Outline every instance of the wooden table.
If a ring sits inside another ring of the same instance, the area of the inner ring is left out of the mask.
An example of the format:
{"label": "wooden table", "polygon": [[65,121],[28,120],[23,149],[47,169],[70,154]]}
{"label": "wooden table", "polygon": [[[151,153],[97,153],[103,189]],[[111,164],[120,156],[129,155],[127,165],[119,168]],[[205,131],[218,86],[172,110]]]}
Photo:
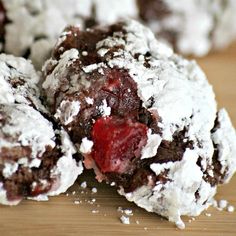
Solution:
{"label": "wooden table", "polygon": [[[98,185],[93,179],[93,173],[86,173],[82,177],[68,192],[69,194],[65,194],[58,197],[51,198],[49,202],[42,202],[24,201],[19,206],[13,207],[0,206],[0,236],[34,236],[41,235],[45,236],[66,235],[95,235],[99,236],[122,235],[148,235],[166,235],[170,236],[177,235],[195,236],[200,235],[213,236],[224,235],[236,235],[236,211],[232,213],[209,208],[207,212],[212,214],[211,217],[206,216],[206,212],[190,223],[188,222],[190,218],[185,217],[186,226],[186,230],[179,230],[171,223],[154,214],[150,214],[128,202],[116,193],[115,189],[109,187],[104,184]],[[236,43],[224,52],[213,53],[205,58],[198,60],[214,87],[219,105],[227,108],[236,127]],[[216,199],[227,199],[230,203],[236,207],[236,175],[228,185],[220,187]],[[119,218],[121,214],[117,209],[118,207],[129,208],[133,210],[134,215],[130,217],[131,223],[130,225],[121,224]],[[80,187],[80,183],[86,178],[89,187],[85,190]],[[92,194],[91,188],[95,186],[99,189],[96,194]],[[92,199],[97,201],[93,203]]]}

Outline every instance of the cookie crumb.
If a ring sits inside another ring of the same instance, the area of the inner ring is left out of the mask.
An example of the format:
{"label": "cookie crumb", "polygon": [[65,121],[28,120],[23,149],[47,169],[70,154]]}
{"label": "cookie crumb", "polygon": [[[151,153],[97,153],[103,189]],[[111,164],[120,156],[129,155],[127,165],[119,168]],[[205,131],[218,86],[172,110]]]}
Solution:
{"label": "cookie crumb", "polygon": [[125,209],[124,212],[126,215],[131,216],[133,215],[133,211],[130,209]]}
{"label": "cookie crumb", "polygon": [[218,206],[218,204],[216,200],[213,200],[212,205],[213,207],[217,208]]}
{"label": "cookie crumb", "polygon": [[74,204],[78,205],[82,203],[81,202],[80,200],[76,200],[75,199]]}
{"label": "cookie crumb", "polygon": [[124,224],[130,224],[130,221],[129,217],[122,215],[120,218],[121,222]]}
{"label": "cookie crumb", "polygon": [[123,213],[123,208],[119,206],[117,209],[117,211]]}
{"label": "cookie crumb", "polygon": [[204,214],[208,217],[211,217],[211,213],[206,213]]}
{"label": "cookie crumb", "polygon": [[228,203],[228,201],[223,199],[221,201],[220,199],[218,206],[220,207],[218,208],[225,209],[227,207]]}
{"label": "cookie crumb", "polygon": [[235,208],[233,207],[235,206],[229,205],[227,209],[228,212],[234,212]]}
{"label": "cookie crumb", "polygon": [[87,182],[85,181],[81,183],[80,187],[84,189],[87,188]]}
{"label": "cookie crumb", "polygon": [[185,225],[183,221],[182,220],[178,220],[176,223],[176,226],[180,229],[185,229]]}
{"label": "cookie crumb", "polygon": [[95,214],[99,213],[99,210],[94,209],[93,211],[92,209],[92,213]]}
{"label": "cookie crumb", "polygon": [[95,187],[93,187],[91,191],[93,192],[91,193],[97,193],[97,188]]}

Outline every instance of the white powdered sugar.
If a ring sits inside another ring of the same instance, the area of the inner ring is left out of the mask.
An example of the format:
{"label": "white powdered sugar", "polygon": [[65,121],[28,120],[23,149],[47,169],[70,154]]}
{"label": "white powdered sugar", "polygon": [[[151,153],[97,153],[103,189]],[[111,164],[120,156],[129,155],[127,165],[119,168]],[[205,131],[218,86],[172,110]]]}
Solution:
{"label": "white powdered sugar", "polygon": [[102,104],[103,105],[99,106],[99,110],[103,116],[109,116],[111,113],[111,108],[107,105],[107,101],[105,99],[104,101],[103,99]]}
{"label": "white powdered sugar", "polygon": [[52,177],[54,176],[58,178],[59,183],[55,183],[51,190],[47,195],[50,196],[54,196],[64,192],[71,186],[72,186],[75,181],[79,175],[83,172],[83,168],[82,163],[81,161],[77,163],[75,159],[73,159],[72,155],[76,153],[76,150],[69,137],[67,133],[63,130],[60,130],[60,135],[62,142],[61,148],[63,155],[58,161],[55,168],[52,172]]}
{"label": "white powdered sugar", "polygon": [[[25,147],[31,147],[31,152],[30,157],[33,162],[33,159],[41,157],[45,151],[47,146],[54,148],[55,144],[54,139],[54,131],[51,123],[44,118],[40,113],[33,108],[27,105],[23,104],[11,104],[7,105],[0,105],[0,111],[2,115],[7,117],[5,125],[1,124],[1,136],[6,137],[4,141],[0,143],[0,151],[2,148]],[[37,168],[40,163],[40,158],[38,163],[37,161]]]}
{"label": "white powdered sugar", "polygon": [[212,135],[213,142],[218,146],[219,151],[219,155],[218,159],[222,166],[221,171],[222,175],[226,170],[226,175],[224,179],[225,182],[228,182],[236,171],[236,133],[234,128],[233,127],[227,112],[225,109],[221,109],[218,113],[218,118],[219,126],[218,128]]}
{"label": "white powdered sugar", "polygon": [[6,178],[10,177],[10,176],[16,172],[18,168],[18,163],[14,163],[10,164],[11,163],[5,163],[4,168],[2,172],[2,175]]}
{"label": "white powdered sugar", "polygon": [[87,139],[87,137],[86,137],[84,138],[83,138],[81,143],[79,151],[84,154],[88,154],[91,153],[93,145],[93,141]]}
{"label": "white powdered sugar", "polygon": [[147,136],[148,138],[147,143],[143,149],[142,150],[142,154],[141,159],[150,158],[156,155],[157,151],[158,148],[162,140],[162,139],[159,134],[152,134],[150,129],[149,128]]}
{"label": "white powdered sugar", "polygon": [[198,56],[202,56],[206,54],[211,48],[211,44],[210,33],[214,26],[214,16],[212,12],[210,12],[211,8],[211,4],[210,1],[193,0],[189,1],[183,0],[176,2],[169,0],[164,0],[164,2],[170,10],[171,14],[161,21],[159,26],[160,30],[167,29],[173,32],[178,31],[177,42],[177,47],[180,52],[189,54],[193,54]]}
{"label": "white powdered sugar", "polygon": [[[170,179],[164,186],[161,182],[157,182],[155,187],[143,186],[132,193],[126,194],[121,190],[120,193],[125,196],[130,201],[134,201],[139,206],[144,208],[148,211],[157,213],[168,218],[171,221],[175,222],[178,227],[184,228],[184,224],[179,216],[183,215],[196,216],[200,214],[206,207],[210,205],[210,199],[214,196],[216,188],[212,188],[209,184],[203,182],[202,177],[203,173],[196,164],[197,155],[194,159],[190,150],[186,150],[183,160],[178,162],[170,162],[163,164],[152,164],[151,168],[157,176],[165,170],[168,170],[167,178]],[[200,198],[197,202],[194,194],[197,190],[200,191]],[[206,200],[208,202],[203,205]],[[207,193],[204,196],[203,192]]]}
{"label": "white powdered sugar", "polygon": [[88,104],[93,105],[94,101],[95,100],[89,97],[86,97],[85,100]]}
{"label": "white powdered sugar", "polygon": [[221,200],[220,200],[218,204],[219,208],[224,209],[227,207],[228,203],[228,201],[224,199],[223,199]]}
{"label": "white powdered sugar", "polygon": [[[63,53],[59,62],[55,61],[52,62],[51,60],[47,62],[46,63],[44,67],[46,68],[47,66],[53,63],[57,65],[53,71],[53,73],[48,76],[47,75],[47,79],[43,84],[43,89],[47,90],[50,95],[46,98],[50,101],[48,102],[53,102],[53,98],[55,93],[59,87],[66,83],[67,78],[66,77],[67,70],[66,70],[69,65],[70,65],[79,58],[79,54],[78,50],[74,49],[71,49]],[[55,77],[58,75],[61,77],[56,80],[55,81]]]}
{"label": "white powdered sugar", "polygon": [[66,100],[62,101],[54,116],[56,119],[60,119],[61,124],[67,125],[72,122],[79,112],[80,110],[80,102],[78,101],[64,101]]}
{"label": "white powdered sugar", "polygon": [[0,88],[1,86],[0,95],[0,104],[7,103],[15,103],[13,102],[29,104],[33,103],[38,109],[43,110],[41,104],[36,97],[39,97],[39,90],[37,86],[40,81],[40,76],[37,74],[30,61],[25,60],[27,59],[11,56],[13,55],[0,54]]}

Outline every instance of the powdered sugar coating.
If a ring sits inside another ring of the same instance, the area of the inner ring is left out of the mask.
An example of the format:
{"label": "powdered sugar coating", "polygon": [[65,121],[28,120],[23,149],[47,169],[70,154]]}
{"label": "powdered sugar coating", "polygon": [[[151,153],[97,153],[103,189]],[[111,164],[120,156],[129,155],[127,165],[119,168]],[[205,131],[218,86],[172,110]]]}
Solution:
{"label": "powdered sugar coating", "polygon": [[[208,82],[204,73],[194,61],[188,61],[177,55],[169,48],[155,39],[154,35],[149,29],[134,21],[126,21],[118,25],[122,27],[96,43],[96,49],[92,52],[97,54],[103,59],[97,63],[88,62],[84,65],[79,50],[75,48],[67,50],[56,59],[49,60],[45,67],[45,81],[43,85],[49,101],[49,106],[56,107],[68,96],[77,92],[74,100],[78,99],[81,87],[90,88],[91,80],[86,80],[86,76],[99,74],[103,76],[105,70],[115,70],[126,71],[137,85],[137,92],[143,108],[158,118],[156,123],[161,132],[148,133],[148,141],[142,152],[143,160],[148,159],[153,162],[149,167],[156,177],[161,177],[153,183],[150,176],[148,184],[128,193],[121,188],[120,193],[130,200],[149,211],[155,212],[176,223],[177,227],[184,228],[184,224],[180,215],[197,216],[211,204],[212,198],[216,192],[216,186],[219,182],[210,182],[209,177],[217,178],[217,173],[214,169],[215,144],[219,143],[218,147],[221,153],[225,153],[228,146],[234,151],[236,137],[234,129],[223,115],[217,113],[215,97],[211,86]],[[153,158],[157,153],[162,142],[172,143],[176,135],[184,131],[182,143],[192,144],[184,148],[183,155],[180,160],[167,162],[154,162]],[[223,124],[222,129],[229,129],[224,145],[214,137],[213,129],[218,130],[215,124],[218,115]],[[234,152],[230,151],[221,163],[222,167],[229,168],[229,179],[235,171]],[[84,151],[86,145],[82,141],[81,152],[87,153],[92,151]],[[79,72],[70,74],[79,65]],[[55,94],[61,94],[55,98]],[[86,100],[83,96],[81,101]],[[67,90],[63,93],[65,86]],[[65,81],[64,78],[71,78]],[[166,181],[162,180],[163,175]],[[89,137],[84,137],[84,141]],[[221,182],[225,182],[224,178]]]}
{"label": "powdered sugar coating", "polygon": [[34,200],[38,200],[40,201],[42,197],[53,196],[55,196],[65,192],[69,187],[73,185],[79,175],[83,172],[83,168],[82,163],[81,161],[77,163],[75,159],[72,158],[72,155],[76,153],[76,150],[69,137],[67,133],[63,130],[60,131],[60,135],[62,142],[62,143],[61,147],[63,155],[58,161],[55,167],[51,172],[52,179],[53,178],[58,178],[57,182],[55,182],[50,191],[46,194],[40,195],[32,199]]}
{"label": "powdered sugar coating", "polygon": [[63,124],[67,125],[72,122],[74,117],[79,113],[80,109],[80,105],[79,101],[71,101],[73,102],[67,101],[63,101],[60,105],[60,106],[57,110],[56,114],[54,115],[56,119],[59,118],[61,119],[61,123],[65,123]]}
{"label": "powdered sugar coating", "polygon": [[236,170],[236,134],[235,130],[232,125],[231,121],[226,110],[225,109],[221,109],[218,113],[218,117],[217,121],[219,122],[219,126],[216,130],[216,131],[212,133],[212,138],[215,145],[217,145],[218,151],[219,149],[219,154],[218,159],[221,164],[222,168],[220,169],[221,173],[226,173],[223,181],[227,183],[231,178],[235,172]]}
{"label": "powdered sugar coating", "polygon": [[91,153],[93,145],[93,142],[92,141],[87,139],[88,138],[83,138],[80,146],[80,152],[83,154],[87,154]]}
{"label": "powdered sugar coating", "polygon": [[[53,102],[53,98],[55,94],[55,91],[57,91],[63,83],[63,76],[66,83],[66,69],[74,62],[79,58],[79,54],[78,50],[74,49],[72,49],[67,51],[61,56],[61,58],[59,62],[55,61],[46,62],[43,69],[46,70],[47,63],[51,63],[51,64],[56,66],[54,70],[53,69],[53,73],[47,76],[47,82],[46,80],[43,84],[44,89],[47,89],[52,88],[54,89],[50,89],[50,94],[49,92],[47,98],[50,104],[54,103]],[[62,77],[61,81],[55,80],[56,75],[61,75]],[[77,88],[78,89],[79,88],[75,87],[75,92]]]}
{"label": "powdered sugar coating", "polygon": [[[149,186],[144,186],[131,193],[125,193],[122,189],[118,191],[130,201],[135,202],[139,206],[150,212],[155,212],[167,218],[171,221],[176,223],[177,227],[184,228],[184,223],[181,219],[181,215],[197,216],[212,203],[211,201],[216,192],[216,187],[214,187],[202,180],[203,174],[200,168],[196,163],[197,156],[193,156],[195,154],[187,150],[182,161],[178,162],[171,162],[164,164],[152,164],[151,168],[158,176],[163,171],[168,170],[167,178],[170,180],[165,184],[160,183],[162,182],[157,182],[155,187],[153,188]],[[196,200],[195,194],[198,190],[200,198]]]}
{"label": "powdered sugar coating", "polygon": [[149,128],[148,132],[147,137],[148,135],[148,140],[146,145],[145,146],[142,150],[142,154],[141,159],[150,158],[156,155],[157,151],[158,148],[160,144],[162,139],[159,134],[152,134],[151,130]]}
{"label": "powdered sugar coating", "polygon": [[[1,111],[3,115],[3,119],[6,121],[5,125],[1,125],[1,136],[6,137],[3,142],[1,142],[0,146],[1,150],[3,147],[8,148],[20,146],[31,146],[31,159],[39,158],[40,162],[40,158],[45,151],[46,146],[54,147],[55,143],[53,140],[54,136],[54,132],[51,123],[45,119],[40,113],[31,107],[27,105],[22,104],[16,105],[13,104],[8,106],[6,105],[1,107]],[[37,128],[35,130],[35,125],[34,121],[38,121]],[[36,166],[31,167],[38,167],[39,162]],[[4,117],[6,114],[6,118]],[[8,137],[10,137],[8,141]]]}
{"label": "powdered sugar coating", "polygon": [[39,90],[37,86],[40,81],[40,76],[35,70],[30,61],[25,60],[27,59],[11,56],[13,55],[0,54],[0,88],[1,86],[0,95],[0,103],[19,103],[32,104],[38,108],[38,109],[43,110],[43,108],[37,98],[39,95]]}

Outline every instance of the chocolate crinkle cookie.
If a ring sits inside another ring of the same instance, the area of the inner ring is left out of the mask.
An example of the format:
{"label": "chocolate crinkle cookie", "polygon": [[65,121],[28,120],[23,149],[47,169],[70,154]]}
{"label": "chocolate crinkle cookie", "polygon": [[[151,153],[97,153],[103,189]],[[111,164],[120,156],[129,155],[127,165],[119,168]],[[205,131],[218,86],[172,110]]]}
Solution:
{"label": "chocolate crinkle cookie", "polygon": [[141,21],[151,28],[156,34],[158,38],[168,43],[181,53],[192,54],[199,56],[205,55],[212,49],[220,49],[225,47],[236,38],[236,28],[235,24],[236,20],[236,0],[230,0],[167,0],[79,0],[23,0],[19,1],[13,0],[0,0],[0,40],[1,48],[7,53],[30,58],[37,69],[40,69],[44,61],[48,58],[57,38],[64,27],[69,24],[80,24],[83,29],[89,27],[99,24],[113,23],[121,18],[132,18]]}
{"label": "chocolate crinkle cookie", "polygon": [[0,0],[0,43],[4,38],[3,49],[6,53],[13,54],[17,56],[22,56],[30,58],[38,70],[46,59],[50,57],[50,52],[62,30],[69,24],[79,24],[85,28],[100,23],[110,23],[121,17],[131,17],[137,15],[137,10],[133,4],[133,1],[127,0],[61,0],[23,0],[19,1],[11,0]]}
{"label": "chocolate crinkle cookie", "polygon": [[49,109],[56,119],[66,130],[79,151],[83,155],[86,168],[93,168],[99,181],[104,180],[109,183],[115,183],[119,192],[129,200],[151,212],[155,212],[176,223],[178,227],[183,228],[184,224],[180,215],[197,216],[210,205],[218,184],[222,184],[228,182],[236,170],[236,134],[227,113],[224,109],[217,112],[215,96],[203,72],[194,61],[188,61],[173,53],[171,49],[156,40],[153,34],[149,29],[134,21],[128,20],[105,27],[93,28],[82,31],[77,26],[67,28],[62,34],[53,52],[53,57],[44,65],[44,78],[43,87]]}
{"label": "chocolate crinkle cookie", "polygon": [[197,56],[204,56],[211,50],[219,50],[224,48],[229,45],[232,41],[236,39],[236,26],[234,22],[236,22],[236,0],[177,0],[179,1],[171,0],[137,0],[140,18],[156,33],[157,37],[166,41],[181,53],[190,54]]}
{"label": "chocolate crinkle cookie", "polygon": [[57,195],[65,191],[73,184],[77,177],[82,171],[82,163],[73,156],[76,151],[67,133],[61,127],[55,127],[47,118],[48,114],[39,99],[39,88],[38,90],[39,77],[30,62],[22,58],[1,54],[0,57],[0,152],[0,203],[7,205],[15,205],[25,198],[30,198],[36,200],[46,200],[48,196]]}

